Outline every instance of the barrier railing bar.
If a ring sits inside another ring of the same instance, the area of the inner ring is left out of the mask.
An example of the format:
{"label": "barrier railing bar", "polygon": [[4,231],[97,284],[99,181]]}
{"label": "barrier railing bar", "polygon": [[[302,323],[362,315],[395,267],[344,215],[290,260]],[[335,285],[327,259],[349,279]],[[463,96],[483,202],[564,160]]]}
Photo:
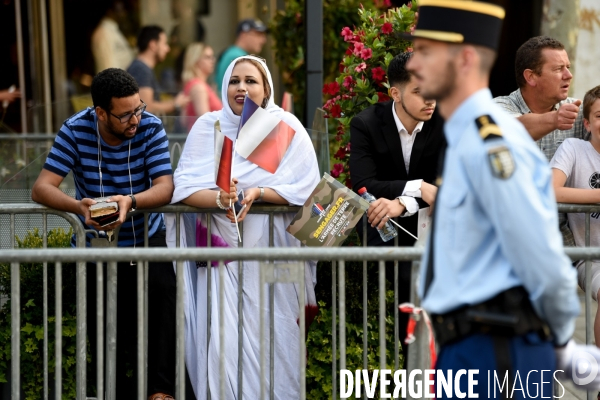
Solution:
{"label": "barrier railing bar", "polygon": [[225,276],[225,265],[223,260],[219,260],[218,268],[219,274],[219,311],[219,354],[220,354],[219,361],[219,383],[220,387],[219,390],[221,399],[225,399],[225,363],[226,361],[225,352],[225,296],[224,292]]}
{"label": "barrier railing bar", "polygon": [[[11,399],[16,400],[20,400],[20,321],[20,264],[17,262],[11,262],[11,320],[12,318],[11,332]],[[14,219],[10,221],[14,229]]]}
{"label": "barrier railing bar", "polygon": [[117,265],[116,261],[109,261],[107,269],[107,310],[115,310],[115,311],[107,313],[106,318],[106,379],[106,395],[109,400],[116,400],[116,361],[117,343],[116,339],[117,325],[117,318],[116,314],[117,306],[117,286],[118,280],[117,269]]}
{"label": "barrier railing bar", "polygon": [[[7,204],[0,204],[0,214],[9,214],[13,216],[19,214],[47,214],[56,215],[66,220],[70,224],[77,239],[77,247],[85,247],[85,229],[81,221],[77,215],[70,213],[56,210],[38,204],[28,203],[9,203]],[[12,231],[14,236],[14,223],[13,223],[11,233]],[[13,242],[12,248],[14,248],[14,237],[12,238]]]}
{"label": "barrier railing bar", "polygon": [[[394,276],[393,280],[394,296],[394,313],[393,311],[394,319],[394,366],[395,370],[399,370],[399,350],[400,330],[398,321],[399,317],[399,295],[398,291],[399,277],[399,270],[398,272],[399,264],[395,259],[394,264]],[[398,239],[397,235],[394,239],[394,246],[397,247],[398,245]],[[403,367],[406,369],[406,359]]]}
{"label": "barrier railing bar", "polygon": [[[266,362],[265,345],[264,341],[265,335],[265,314],[264,310],[265,298],[265,288],[262,283],[262,279],[260,279],[261,283],[259,287],[259,320],[260,326],[259,330],[260,334],[260,386],[260,399],[265,399],[265,375],[266,375],[264,366]],[[262,278],[262,268],[260,273]]]}
{"label": "barrier railing bar", "polygon": [[146,370],[146,366],[144,362],[144,326],[145,322],[144,313],[144,266],[142,261],[137,261],[136,265],[137,273],[137,294],[136,292],[137,298],[137,388],[138,400],[145,400],[146,398],[145,382]]}
{"label": "barrier railing bar", "polygon": [[380,370],[386,369],[386,354],[385,329],[386,325],[385,316],[386,318],[385,277],[386,274],[385,269],[385,262],[380,260],[379,263],[379,334],[380,356]]}
{"label": "barrier railing bar", "polygon": [[[143,386],[144,399],[147,398],[148,376],[147,371],[148,363],[147,365],[148,355],[148,338],[149,332],[148,321],[149,305],[148,293],[149,271],[149,267],[148,262],[143,262],[143,283],[144,291],[143,289],[144,296],[143,301],[144,306],[143,339],[143,361],[142,365],[145,372],[143,377],[144,381]],[[149,239],[148,235],[149,225],[149,214],[144,212],[144,229],[145,235],[144,244],[145,248],[149,247]]]}
{"label": "barrier railing bar", "polygon": [[337,270],[336,261],[332,261],[332,302],[331,300],[332,308],[332,399],[337,399],[337,330]]}
{"label": "barrier railing bar", "polygon": [[[269,336],[270,340],[269,342],[270,346],[269,355],[270,363],[269,361],[270,373],[270,395],[269,399],[275,399],[274,392],[275,379],[274,378],[274,368],[275,370],[274,362],[275,342],[274,338],[275,302],[275,288],[274,283],[269,283]],[[274,248],[274,229],[273,225],[274,215],[272,212],[268,214],[269,216],[269,248]]]}
{"label": "barrier railing bar", "polygon": [[[211,334],[212,318],[212,258],[208,256],[207,261],[207,329],[207,339],[206,348],[209,349],[210,347]],[[212,249],[212,236],[211,232],[212,218],[212,213],[207,213],[207,249]],[[207,392],[207,399],[210,400],[211,398],[210,386],[208,380],[207,382],[206,388]],[[208,350],[207,352],[207,365],[209,365]],[[203,259],[201,258],[190,258],[193,259]]]}
{"label": "barrier railing bar", "polygon": [[338,282],[339,292],[339,331],[340,353],[340,369],[346,369],[346,313],[345,280],[345,261],[341,259],[337,261],[339,266]]}
{"label": "barrier railing bar", "polygon": [[55,399],[62,399],[62,262],[56,262],[55,265],[55,340]]}
{"label": "barrier railing bar", "polygon": [[[87,327],[86,318],[87,314],[86,283],[86,266],[85,262],[78,262],[76,274],[77,298],[76,304],[77,312],[76,353],[77,351],[76,361],[77,365],[82,366],[86,365],[86,335]],[[77,397],[82,399],[86,397],[86,368],[77,368],[76,379],[76,389]],[[78,247],[80,242],[85,243],[85,237],[78,237]],[[101,254],[93,259],[102,259]],[[80,249],[84,251],[88,249]]]}
{"label": "barrier railing bar", "polygon": [[[244,274],[243,260],[238,260],[238,385],[237,392],[239,400],[243,400],[243,296]],[[240,234],[242,241],[241,246],[243,247],[244,236],[243,221],[239,223]]]}
{"label": "barrier railing bar", "polygon": [[305,263],[298,263],[298,268],[299,288],[299,324],[300,336],[299,349],[300,371],[300,400],[306,400],[306,343],[305,330],[306,326],[305,317],[306,310],[305,299],[305,281],[306,267]]}
{"label": "barrier railing bar", "polygon": [[176,263],[176,397],[178,399],[185,399],[185,369],[184,336],[184,283],[184,265],[182,260],[178,260]]}
{"label": "barrier railing bar", "polygon": [[[97,248],[73,248],[69,250],[61,249],[31,249],[3,250],[0,254],[0,261],[9,263],[14,262],[30,263],[47,261],[52,262],[88,262],[102,259],[106,262],[137,259],[145,261],[209,260],[227,260],[232,258],[232,248],[135,248],[113,248],[110,252]],[[332,248],[318,248],[314,247],[294,248],[283,247],[279,248],[243,248],[235,249],[235,257],[244,260],[264,261],[287,260],[314,260],[343,259],[347,261],[378,260],[385,261],[397,259],[401,261],[408,261],[419,260],[423,253],[423,248],[391,248],[383,250],[379,248],[370,248],[364,249],[360,247]],[[600,247],[579,248],[575,247],[566,247],[565,254],[573,260],[600,258]]]}
{"label": "barrier railing bar", "polygon": [[[592,297],[592,285],[591,262],[589,258],[585,262],[585,288],[587,289],[585,292],[585,310],[586,332],[586,343],[590,344],[594,341],[593,328],[593,322],[591,313]],[[585,247],[590,247],[590,213],[588,212],[585,217]]]}
{"label": "barrier railing bar", "polygon": [[[43,387],[43,396],[45,400],[48,400],[48,279],[47,275],[48,263],[44,261],[43,266],[43,376],[44,380]],[[47,248],[47,213],[43,213],[43,248]]]}
{"label": "barrier railing bar", "polygon": [[97,382],[97,399],[103,399],[105,394],[104,370],[105,366],[104,325],[104,267],[102,261],[98,260],[96,263],[96,310],[97,314],[96,319],[97,330],[96,334],[97,340],[97,358],[96,362],[97,366],[96,376]]}
{"label": "barrier railing bar", "polygon": [[[368,347],[368,311],[367,307],[368,301],[368,289],[367,285],[368,283],[367,262],[366,258],[363,262],[363,369],[368,370],[368,357],[367,353]],[[367,219],[365,215],[362,219],[363,229],[363,233],[362,244],[363,248],[367,248]],[[363,392],[363,388],[361,385],[361,392]]]}

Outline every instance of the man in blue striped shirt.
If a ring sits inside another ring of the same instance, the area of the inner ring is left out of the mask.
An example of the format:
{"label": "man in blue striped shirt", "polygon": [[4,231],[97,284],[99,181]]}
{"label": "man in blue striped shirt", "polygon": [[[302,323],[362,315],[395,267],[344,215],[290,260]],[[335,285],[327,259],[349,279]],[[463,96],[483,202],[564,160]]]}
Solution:
{"label": "man in blue striped shirt", "polygon": [[[133,77],[123,70],[111,67],[101,72],[94,78],[91,89],[94,106],[80,112],[66,120],[58,133],[42,170],[32,189],[32,200],[52,208],[77,214],[87,227],[101,231],[108,231],[119,227],[118,247],[144,246],[144,218],[142,214],[127,218],[127,213],[137,208],[155,208],[169,203],[174,189],[167,137],[160,120],[145,111],[145,103],[140,99],[138,86]],[[149,263],[149,331],[148,394],[160,392],[174,395],[175,365],[175,277],[172,263]],[[135,398],[135,379],[126,378],[127,364],[135,366],[135,351],[125,349],[135,349],[136,315],[136,269],[127,262],[118,265],[118,287],[117,340],[120,349],[117,362],[117,390],[120,397]],[[91,219],[90,207],[98,196],[118,203],[120,216],[116,222],[103,227]],[[87,271],[89,340],[92,344],[92,356],[95,357],[95,335],[96,265],[90,264]],[[163,214],[151,213],[148,222],[149,244],[153,247],[166,247]],[[73,174],[76,187],[76,198],[69,197],[58,188],[70,170]],[[92,237],[89,233],[86,241],[89,246]],[[126,359],[121,357],[130,352]]]}

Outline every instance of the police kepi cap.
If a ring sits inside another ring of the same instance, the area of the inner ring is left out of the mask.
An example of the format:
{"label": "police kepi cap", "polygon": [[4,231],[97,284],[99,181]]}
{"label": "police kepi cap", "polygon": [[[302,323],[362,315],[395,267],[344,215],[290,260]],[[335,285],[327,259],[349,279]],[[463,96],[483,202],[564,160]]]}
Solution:
{"label": "police kepi cap", "polygon": [[400,35],[409,41],[415,38],[424,38],[443,42],[473,44],[488,47],[496,50],[499,42],[505,12],[503,8],[493,4],[468,0],[420,0],[419,5],[419,14],[417,24],[412,34],[407,33]]}
{"label": "police kepi cap", "polygon": [[269,30],[262,21],[258,19],[254,19],[250,18],[251,19],[245,19],[239,22],[236,31],[236,35],[238,35],[242,32],[248,32],[253,30],[259,32],[266,32]]}

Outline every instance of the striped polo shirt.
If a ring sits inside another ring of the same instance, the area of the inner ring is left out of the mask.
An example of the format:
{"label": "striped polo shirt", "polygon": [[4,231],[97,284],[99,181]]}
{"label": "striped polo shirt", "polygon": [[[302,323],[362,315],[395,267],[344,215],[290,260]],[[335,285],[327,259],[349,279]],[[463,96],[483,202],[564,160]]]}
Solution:
{"label": "striped polo shirt", "polygon": [[[107,145],[97,132],[97,120],[95,110],[91,107],[74,115],[65,121],[57,135],[43,168],[64,177],[72,170],[76,189],[76,196],[78,200],[85,198],[95,198],[104,196],[137,194],[150,188],[153,180],[165,175],[172,175],[167,136],[160,120],[152,114],[143,112],[135,137],[116,146]],[[143,213],[133,217],[133,228],[131,217],[122,224],[119,234],[118,247],[129,247],[144,244],[144,222]],[[148,223],[149,237],[165,227],[162,213],[150,213]],[[86,241],[88,246],[93,235],[88,233]],[[85,223],[84,216],[78,216]],[[71,243],[74,247],[74,237]]]}

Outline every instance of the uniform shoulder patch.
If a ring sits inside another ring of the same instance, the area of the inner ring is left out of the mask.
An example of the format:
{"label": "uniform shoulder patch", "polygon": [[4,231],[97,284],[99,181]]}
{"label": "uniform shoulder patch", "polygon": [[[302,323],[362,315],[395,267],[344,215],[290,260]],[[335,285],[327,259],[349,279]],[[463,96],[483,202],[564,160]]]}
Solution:
{"label": "uniform shoulder patch", "polygon": [[[511,177],[515,169],[515,163],[509,148],[503,145],[499,145],[488,150],[488,158],[493,175],[498,178],[503,179],[507,179]],[[501,130],[490,115],[484,115],[477,118],[476,121],[480,136],[484,142],[493,139],[501,139],[503,135]]]}
{"label": "uniform shoulder patch", "polygon": [[490,115],[484,115],[477,118],[476,121],[477,126],[480,135],[483,140],[486,141],[491,139],[500,138],[502,137],[502,133],[500,129]]}
{"label": "uniform shoulder patch", "polygon": [[507,179],[511,177],[515,169],[515,165],[514,160],[510,151],[507,147],[502,145],[500,146],[494,147],[488,150],[488,158],[489,162],[493,175],[497,178],[503,179]]}

